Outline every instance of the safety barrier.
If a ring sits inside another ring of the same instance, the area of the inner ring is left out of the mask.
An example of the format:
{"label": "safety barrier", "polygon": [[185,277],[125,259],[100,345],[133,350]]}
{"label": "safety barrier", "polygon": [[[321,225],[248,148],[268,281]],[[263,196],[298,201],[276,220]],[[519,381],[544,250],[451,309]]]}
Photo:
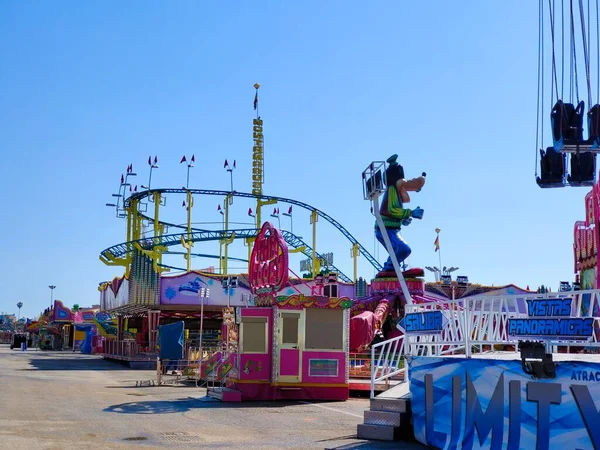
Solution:
{"label": "safety barrier", "polygon": [[371,382],[370,397],[374,398],[375,387],[376,383],[390,379],[401,374],[403,382],[407,380],[407,376],[406,367],[404,367],[402,362],[405,351],[405,341],[404,334],[391,339],[375,344],[371,348]]}

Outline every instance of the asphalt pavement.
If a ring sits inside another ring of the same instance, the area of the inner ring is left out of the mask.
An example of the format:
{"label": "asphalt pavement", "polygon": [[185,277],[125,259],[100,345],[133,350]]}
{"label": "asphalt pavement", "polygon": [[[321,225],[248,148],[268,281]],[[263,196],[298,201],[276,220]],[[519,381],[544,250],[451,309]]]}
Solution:
{"label": "asphalt pavement", "polygon": [[344,402],[266,402],[224,403],[208,398],[204,389],[189,385],[157,386],[139,386],[155,379],[155,371],[132,370],[121,364],[104,360],[97,356],[68,352],[19,351],[0,344],[0,378],[2,397],[0,405],[0,447],[15,449],[70,449],[93,448],[111,449],[152,448],[261,449],[425,449],[417,443],[367,441],[356,439],[356,428],[369,404],[366,398],[354,399]]}

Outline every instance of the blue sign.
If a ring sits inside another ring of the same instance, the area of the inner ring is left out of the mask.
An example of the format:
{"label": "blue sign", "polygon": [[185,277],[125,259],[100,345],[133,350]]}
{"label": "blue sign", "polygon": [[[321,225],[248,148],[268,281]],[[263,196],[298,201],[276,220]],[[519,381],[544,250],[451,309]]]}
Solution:
{"label": "blue sign", "polygon": [[585,340],[591,339],[593,335],[593,318],[577,318],[571,317],[572,305],[572,298],[543,299],[527,300],[527,304],[528,318],[512,318],[508,320],[508,335],[514,338],[535,339],[562,339]]}
{"label": "blue sign", "polygon": [[426,311],[428,312],[410,313],[406,314],[400,321],[397,327],[406,334],[437,334],[441,333],[448,321],[441,311]]}
{"label": "blue sign", "polygon": [[441,449],[452,448],[470,449],[478,448],[520,450],[531,449],[600,449],[600,415],[596,404],[600,398],[600,363],[566,361],[556,365],[556,379],[533,379],[522,371],[521,362],[516,360],[496,360],[471,358],[413,357],[407,358],[409,367],[412,419],[416,440],[428,446]]}

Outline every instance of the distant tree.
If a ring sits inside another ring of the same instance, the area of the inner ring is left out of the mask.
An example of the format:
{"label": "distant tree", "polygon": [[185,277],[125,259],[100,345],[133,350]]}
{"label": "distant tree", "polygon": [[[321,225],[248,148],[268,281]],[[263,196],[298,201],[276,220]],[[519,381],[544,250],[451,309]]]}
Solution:
{"label": "distant tree", "polygon": [[79,304],[74,304],[72,310],[74,311],[72,312],[77,312],[80,308]]}

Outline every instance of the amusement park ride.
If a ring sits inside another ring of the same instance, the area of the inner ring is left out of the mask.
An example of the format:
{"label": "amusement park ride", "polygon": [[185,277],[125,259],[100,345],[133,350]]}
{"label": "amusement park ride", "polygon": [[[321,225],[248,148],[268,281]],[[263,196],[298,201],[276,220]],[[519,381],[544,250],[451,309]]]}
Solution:
{"label": "amusement park ride", "polygon": [[[151,329],[156,328],[164,317],[198,318],[198,311],[178,309],[169,296],[186,295],[208,291],[204,285],[212,279],[228,279],[232,276],[229,261],[249,261],[248,274],[240,278],[241,286],[253,289],[245,295],[244,305],[268,307],[274,303],[273,298],[262,299],[254,287],[259,271],[254,274],[252,266],[256,243],[264,226],[263,207],[272,205],[276,207],[271,217],[279,218],[279,203],[290,205],[285,215],[291,217],[293,207],[309,211],[312,228],[312,240],[310,245],[291,231],[276,228],[288,253],[301,252],[310,259],[301,266],[310,273],[280,285],[278,294],[307,296],[317,299],[315,305],[330,305],[332,309],[348,310],[345,329],[346,351],[363,351],[374,340],[395,335],[394,324],[400,319],[405,303],[435,301],[425,295],[423,269],[401,270],[400,265],[410,253],[410,249],[399,235],[400,226],[407,226],[412,220],[423,218],[423,210],[419,208],[412,210],[403,209],[402,204],[410,201],[408,192],[418,192],[425,183],[425,175],[407,181],[395,155],[386,162],[372,163],[363,175],[365,198],[371,201],[378,229],[377,238],[390,252],[390,258],[383,267],[342,225],[325,212],[298,200],[263,194],[264,173],[263,120],[258,114],[253,120],[252,192],[239,192],[233,189],[233,172],[235,164],[224,163],[231,176],[231,191],[196,189],[189,186],[189,173],[195,162],[195,156],[185,156],[179,161],[187,166],[186,186],[179,188],[152,188],[152,171],[158,168],[158,156],[147,158],[150,171],[148,183],[140,192],[131,180],[137,176],[131,163],[121,179],[115,203],[108,203],[118,218],[126,219],[126,241],[101,251],[100,260],[106,265],[123,267],[124,277],[101,285],[101,302],[104,309],[118,317],[111,328],[119,338],[125,336],[125,318],[143,314],[154,315],[151,326],[143,324],[150,348],[157,344],[156,336]],[[330,254],[316,252],[317,223],[320,218],[330,223],[350,241],[355,273],[350,277],[335,267]],[[224,199],[218,210],[223,217],[222,229],[197,228],[192,221],[195,199],[201,196],[216,196]],[[191,251],[198,243],[219,241],[220,249],[218,271],[210,273],[192,270],[192,257],[197,256],[212,256]],[[255,225],[249,228],[230,228],[230,212],[235,197],[255,200],[255,208],[247,210]],[[182,204],[186,212],[186,221],[182,224],[165,221],[163,211],[167,204],[177,204],[176,196],[183,197]],[[357,260],[361,254],[379,273],[369,286],[357,273]],[[229,257],[229,246],[241,238],[249,250],[247,260]],[[163,263],[163,257],[170,254],[184,255],[185,268]],[[188,286],[181,284],[169,288],[165,286],[175,280],[190,275]],[[183,271],[184,275],[168,276],[171,270]],[[228,308],[232,289],[226,288]],[[128,286],[124,295],[120,286],[125,282]],[[258,86],[256,84],[255,107],[257,107]],[[229,336],[229,331],[223,330],[219,336]],[[205,314],[200,312],[201,328]],[[391,183],[387,192],[383,182]],[[381,195],[383,199],[381,209],[378,202]],[[216,311],[211,317],[221,317]],[[364,359],[355,365],[365,365]],[[238,319],[247,313],[239,312]]]}
{"label": "amusement park ride", "polygon": [[[335,219],[321,210],[297,200],[263,194],[264,165],[263,144],[263,119],[257,115],[253,122],[253,132],[252,193],[233,191],[233,178],[231,174],[231,191],[195,189],[189,187],[189,173],[195,162],[195,156],[181,158],[181,162],[187,165],[187,186],[180,188],[151,188],[152,170],[158,168],[158,157],[148,158],[150,172],[148,186],[142,185],[142,191],[132,186],[131,178],[137,176],[131,163],[121,178],[118,194],[112,194],[117,199],[116,203],[106,203],[110,207],[115,207],[116,217],[127,219],[127,241],[108,248],[101,252],[100,258],[103,263],[114,266],[123,266],[127,277],[135,254],[145,255],[152,260],[154,270],[159,274],[172,269],[190,271],[193,256],[212,256],[191,253],[196,243],[218,240],[222,253],[219,257],[219,275],[228,275],[231,258],[228,253],[229,247],[235,240],[244,239],[250,257],[252,246],[263,222],[263,210],[265,206],[284,203],[289,205],[288,212],[282,214],[291,218],[293,206],[309,211],[312,228],[312,241],[310,245],[293,233],[293,224],[290,231],[281,230],[286,243],[293,248],[292,252],[301,252],[311,260],[309,266],[312,279],[321,272],[324,262],[331,271],[337,272],[343,282],[351,283],[357,279],[357,259],[360,254],[377,270],[381,269],[379,262]],[[354,266],[354,273],[352,278],[336,268],[326,255],[316,252],[317,224],[320,217],[330,223],[350,241]],[[192,226],[192,215],[194,207],[194,199],[198,196],[216,196],[224,199],[218,210],[223,216],[223,230],[212,230]],[[230,227],[230,211],[235,197],[253,199],[256,203],[255,210],[248,209],[248,216],[254,219],[255,227],[236,229]],[[161,208],[165,206],[169,197],[183,196],[182,205],[187,213],[185,225],[161,221]],[[182,254],[186,262],[185,268],[171,266],[163,263],[163,254]],[[231,165],[225,160],[225,167],[232,174],[235,164]],[[143,234],[146,227],[152,227],[152,235]],[[277,207],[271,217],[280,218]],[[170,249],[179,246],[183,247],[183,252]],[[154,205],[152,213],[147,213],[147,207]]]}
{"label": "amusement park ride", "polygon": [[[539,148],[539,144],[544,142],[545,105],[544,90],[546,76],[544,62],[544,19],[545,9],[540,1],[540,13],[538,67],[538,96],[536,142],[536,161],[538,149],[541,157],[540,164],[540,177],[537,176],[537,161],[536,164],[536,181],[541,188],[553,188],[571,186],[593,186],[596,180],[596,154],[600,152],[600,69],[596,72],[597,82],[596,102],[587,112],[587,139],[584,135],[585,101],[580,99],[578,71],[581,67],[581,59],[577,61],[577,49],[580,44],[583,51],[583,68],[585,75],[588,105],[592,105],[591,66],[591,34],[589,0],[587,11],[587,30],[583,0],[579,1],[581,36],[575,30],[576,26],[574,6],[571,0],[569,12],[565,12],[564,7],[560,9],[561,27],[561,44],[559,49],[556,29],[558,28],[556,7],[549,3],[548,11],[550,20],[551,58],[550,102],[553,106],[550,115],[550,129],[553,145],[544,150]],[[565,50],[565,15],[570,23],[569,36],[569,48]],[[600,62],[600,38],[596,28],[596,63]],[[569,74],[565,77],[565,60],[568,60]],[[565,80],[569,91],[567,96],[564,91]],[[561,63],[559,76],[557,67],[559,58]],[[571,162],[567,165],[567,155]]]}

